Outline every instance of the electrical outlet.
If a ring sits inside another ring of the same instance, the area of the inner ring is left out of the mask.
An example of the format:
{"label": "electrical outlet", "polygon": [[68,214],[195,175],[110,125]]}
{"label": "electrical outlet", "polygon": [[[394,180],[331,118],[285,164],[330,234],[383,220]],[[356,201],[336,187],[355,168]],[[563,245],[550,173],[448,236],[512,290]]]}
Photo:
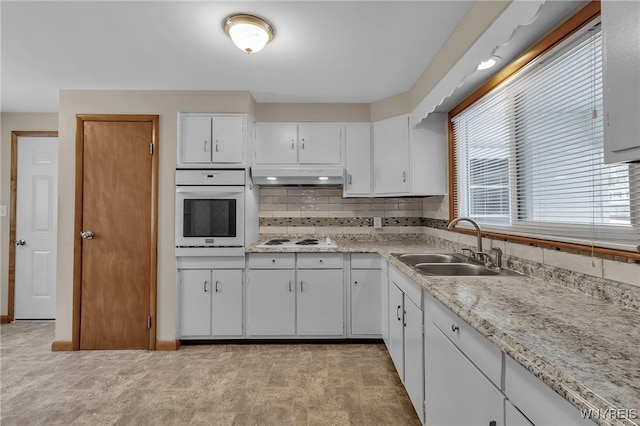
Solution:
{"label": "electrical outlet", "polygon": [[381,229],[382,227],[382,221],[381,217],[374,217],[374,228],[377,229]]}
{"label": "electrical outlet", "polygon": [[0,217],[6,217],[7,215],[7,206],[5,205],[0,205]]}

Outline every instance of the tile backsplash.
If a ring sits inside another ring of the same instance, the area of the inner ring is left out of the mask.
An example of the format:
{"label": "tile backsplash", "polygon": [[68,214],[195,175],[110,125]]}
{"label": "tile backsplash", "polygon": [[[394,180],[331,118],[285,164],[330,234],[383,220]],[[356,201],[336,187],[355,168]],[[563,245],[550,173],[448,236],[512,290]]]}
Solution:
{"label": "tile backsplash", "polygon": [[[320,236],[333,235],[377,235],[410,234],[423,235],[425,223],[422,197],[382,198],[343,198],[341,188],[286,187],[263,187],[260,191],[260,234],[267,235],[307,234]],[[373,227],[374,217],[381,217],[383,227],[379,230]]]}

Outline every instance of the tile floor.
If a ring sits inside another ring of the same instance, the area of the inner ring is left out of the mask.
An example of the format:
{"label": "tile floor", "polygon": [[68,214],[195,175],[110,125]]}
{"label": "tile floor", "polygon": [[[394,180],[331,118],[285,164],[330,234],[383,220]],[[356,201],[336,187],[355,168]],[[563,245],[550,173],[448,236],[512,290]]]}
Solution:
{"label": "tile floor", "polygon": [[167,425],[282,424],[311,425],[315,424],[412,425],[420,424],[383,344],[233,344],[185,346],[176,352],[107,351],[51,352],[50,345],[54,335],[54,323],[15,323],[1,325],[0,332],[1,425]]}

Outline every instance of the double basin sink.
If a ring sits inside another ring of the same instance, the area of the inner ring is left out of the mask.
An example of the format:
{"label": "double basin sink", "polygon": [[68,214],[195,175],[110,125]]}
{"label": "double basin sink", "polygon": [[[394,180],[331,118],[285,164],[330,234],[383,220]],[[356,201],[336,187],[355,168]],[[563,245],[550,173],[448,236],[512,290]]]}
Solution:
{"label": "double basin sink", "polygon": [[488,267],[469,257],[456,253],[427,253],[425,254],[393,254],[391,255],[425,275],[440,276],[517,276],[522,274],[513,271]]}

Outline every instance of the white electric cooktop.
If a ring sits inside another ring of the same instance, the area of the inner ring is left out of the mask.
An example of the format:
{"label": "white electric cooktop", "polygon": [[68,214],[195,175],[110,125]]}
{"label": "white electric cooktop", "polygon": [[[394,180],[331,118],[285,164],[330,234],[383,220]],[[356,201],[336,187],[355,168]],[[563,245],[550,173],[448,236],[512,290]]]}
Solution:
{"label": "white electric cooktop", "polygon": [[255,247],[277,247],[290,248],[304,246],[309,246],[321,248],[333,248],[337,247],[337,243],[333,240],[327,237],[328,238],[310,239],[273,239],[263,242]]}

